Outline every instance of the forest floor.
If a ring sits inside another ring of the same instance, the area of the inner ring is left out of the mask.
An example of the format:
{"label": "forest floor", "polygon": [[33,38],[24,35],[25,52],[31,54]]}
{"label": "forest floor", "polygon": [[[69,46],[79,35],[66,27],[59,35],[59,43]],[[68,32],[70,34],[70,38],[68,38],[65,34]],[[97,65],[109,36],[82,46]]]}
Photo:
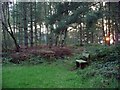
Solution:
{"label": "forest floor", "polygon": [[[30,58],[27,58],[27,60],[22,61],[18,64],[12,62],[12,63],[9,61],[13,60],[9,57],[7,58],[3,58],[2,79],[2,87],[5,88],[118,88],[119,81],[120,79],[120,75],[118,72],[119,68],[119,64],[120,62],[118,61],[119,57],[117,50],[119,51],[117,47],[117,49],[114,48],[110,49],[111,47],[107,49],[100,46],[97,46],[95,47],[99,47],[96,49],[94,48],[95,46],[92,46],[88,48],[86,46],[86,48],[92,56],[91,59],[93,60],[91,64],[84,69],[75,69],[74,71],[75,65],[75,61],[76,59],[80,59],[83,48],[73,48],[76,50],[71,55],[69,49],[64,49],[66,50],[61,51],[57,48],[57,51],[61,52],[61,53],[57,53],[57,58],[56,59],[52,57],[51,59],[48,54],[52,52],[49,52],[49,53],[45,51],[44,53],[48,55],[44,57],[44,58],[40,56],[36,55],[38,53],[34,52],[35,54],[35,56],[31,56]],[[69,55],[68,54],[71,56],[62,56],[61,58],[61,54],[64,51],[66,51],[67,52],[63,54]],[[16,60],[22,57],[16,57],[15,55],[17,54],[14,54],[12,58]],[[59,55],[60,57],[59,59],[58,57]],[[45,55],[43,54],[42,54],[43,56]],[[41,54],[41,52],[39,53],[40,54]],[[25,56],[27,55],[22,55]]]}

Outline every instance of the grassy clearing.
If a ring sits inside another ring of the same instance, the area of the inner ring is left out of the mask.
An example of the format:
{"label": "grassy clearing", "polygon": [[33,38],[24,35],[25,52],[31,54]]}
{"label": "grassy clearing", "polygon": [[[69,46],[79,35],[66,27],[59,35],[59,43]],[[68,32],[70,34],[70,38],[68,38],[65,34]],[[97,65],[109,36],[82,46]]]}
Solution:
{"label": "grassy clearing", "polygon": [[119,48],[114,50],[114,48],[104,46],[99,46],[95,45],[97,46],[92,46],[86,47],[87,51],[89,52],[92,57],[91,58],[92,63],[89,66],[82,70],[81,69],[73,70],[73,68],[75,65],[75,61],[76,59],[80,59],[81,57],[81,52],[79,51],[80,53],[75,53],[74,56],[70,57],[66,57],[62,60],[63,59],[47,59],[39,57],[32,57],[29,59],[20,63],[19,65],[15,64],[13,64],[10,62],[10,58],[5,58],[3,65],[3,82],[2,84],[3,88],[118,88],[119,78],[117,80],[116,76],[119,76],[118,69],[119,71],[119,57],[118,59]]}
{"label": "grassy clearing", "polygon": [[69,71],[64,67],[57,65],[57,66],[54,64],[45,65],[47,64],[40,64],[42,65],[30,66],[12,66],[8,67],[10,66],[3,67],[3,88],[7,87],[8,88],[15,88],[13,87],[20,88],[36,88],[34,87],[40,88],[38,87],[43,88],[51,88],[49,87],[53,88],[58,87],[60,88],[65,87],[79,87],[81,86],[79,82],[80,82],[80,77],[75,73],[77,72],[73,72]]}
{"label": "grassy clearing", "polygon": [[[84,74],[87,69],[87,68],[83,70],[76,70],[72,71],[67,68],[70,68],[66,64],[68,63],[53,62],[55,63],[50,64],[46,64],[32,65],[7,65],[3,66],[3,88],[102,88],[106,87],[109,88],[113,88],[117,87],[117,85],[116,80],[112,79],[107,79],[99,75],[92,77],[83,77]],[[80,71],[81,73],[81,74],[79,73]],[[87,72],[89,72],[88,70]]]}

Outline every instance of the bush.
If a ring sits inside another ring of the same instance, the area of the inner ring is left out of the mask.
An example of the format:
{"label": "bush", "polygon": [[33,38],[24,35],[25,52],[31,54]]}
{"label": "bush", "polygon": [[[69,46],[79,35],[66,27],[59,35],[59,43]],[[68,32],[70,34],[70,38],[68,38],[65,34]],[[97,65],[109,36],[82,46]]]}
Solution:
{"label": "bush", "polygon": [[90,50],[89,48],[90,51],[89,51],[91,55],[91,59],[92,61],[95,60],[98,62],[93,61],[95,62],[92,62],[94,66],[95,66],[93,70],[87,70],[90,72],[87,72],[86,76],[89,75],[87,76],[91,75],[90,76],[94,74],[92,73],[99,74],[100,74],[106,77],[110,77],[108,78],[114,77],[119,80],[120,80],[120,74],[118,73],[120,69],[120,65],[119,67],[120,63],[119,59],[120,57],[120,45],[116,45],[118,46],[112,46],[108,47],[104,46],[105,47],[100,47],[94,48],[93,46]]}
{"label": "bush", "polygon": [[111,62],[103,62],[95,65],[97,70],[99,71],[99,73],[107,77],[112,78],[110,77],[115,77],[117,80],[119,77],[119,69],[120,69],[118,65],[119,65],[118,61],[113,61]]}
{"label": "bush", "polygon": [[54,58],[55,54],[53,51],[49,50],[35,50],[37,49],[33,50],[32,49],[31,54],[32,54],[36,56],[41,56],[41,57],[49,59]]}
{"label": "bush", "polygon": [[24,61],[30,58],[30,55],[27,53],[22,52],[19,52],[11,54],[11,55],[12,60],[9,61],[17,64],[18,64],[22,61]]}
{"label": "bush", "polygon": [[53,50],[52,51],[56,52],[55,53],[55,58],[64,58],[66,56],[71,56],[72,54],[71,50],[69,48],[65,47],[55,47],[51,49]]}
{"label": "bush", "polygon": [[9,64],[12,59],[11,57],[2,57],[2,63],[7,64]]}
{"label": "bush", "polygon": [[82,70],[79,70],[78,72],[79,76],[80,74],[83,78],[88,77],[90,78],[98,75],[101,75],[108,78],[112,78],[113,77],[117,79],[118,80],[120,80],[120,76],[119,71],[120,70],[119,65],[117,61],[112,61],[114,62],[105,62],[107,63],[103,62],[94,62],[91,64],[92,65]]}
{"label": "bush", "polygon": [[116,45],[114,50],[120,55],[120,44],[118,45]]}
{"label": "bush", "polygon": [[52,48],[48,50],[49,49],[43,50],[44,49],[38,50],[34,49],[30,51],[30,53],[36,56],[40,56],[44,58],[50,59],[59,58],[64,58],[64,57],[72,55],[72,53],[70,49],[66,47],[52,47]]}
{"label": "bush", "polygon": [[93,47],[89,49],[89,52],[91,56],[91,60],[94,61],[94,60],[107,61],[114,61],[119,59],[120,57],[120,53],[119,49],[120,51],[120,47],[118,44],[117,46],[113,46],[107,47],[108,46],[97,47],[95,48]]}

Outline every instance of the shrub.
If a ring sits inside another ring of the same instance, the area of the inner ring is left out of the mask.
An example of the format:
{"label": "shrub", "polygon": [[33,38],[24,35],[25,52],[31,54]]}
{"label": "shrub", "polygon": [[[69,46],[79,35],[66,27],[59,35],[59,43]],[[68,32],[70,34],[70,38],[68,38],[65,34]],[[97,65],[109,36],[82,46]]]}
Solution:
{"label": "shrub", "polygon": [[114,50],[120,55],[120,44],[118,45],[116,45]]}
{"label": "shrub", "polygon": [[55,52],[54,52],[50,50],[38,50],[34,49],[33,51],[32,49],[30,53],[36,56],[40,56],[44,58],[50,59],[55,57]]}
{"label": "shrub", "polygon": [[64,58],[66,56],[71,56],[72,54],[71,50],[69,48],[65,47],[55,47],[51,49],[53,50],[51,51],[54,51],[56,59],[57,58]]}
{"label": "shrub", "polygon": [[31,56],[27,53],[22,52],[19,52],[11,54],[11,55],[12,60],[9,61],[17,64],[18,64],[22,61],[23,61],[29,58]]}
{"label": "shrub", "polygon": [[119,69],[120,71],[119,64],[120,64],[119,61],[112,61],[108,62],[109,61],[105,62],[101,62],[97,63],[99,62],[94,62],[94,64],[92,64],[96,67],[93,67],[97,70],[95,71],[100,74],[109,78],[114,77],[117,79],[118,78],[120,78]]}
{"label": "shrub", "polygon": [[101,75],[108,78],[112,78],[113,77],[117,79],[118,80],[120,80],[120,76],[119,72],[120,68],[119,69],[118,62],[116,61],[112,62],[105,62],[107,63],[103,62],[95,62],[91,64],[92,65],[84,69],[78,71],[78,74],[82,76],[84,78],[89,77],[89,78],[99,75]]}
{"label": "shrub", "polygon": [[9,62],[13,59],[10,57],[2,57],[2,63],[6,64],[11,63]]}

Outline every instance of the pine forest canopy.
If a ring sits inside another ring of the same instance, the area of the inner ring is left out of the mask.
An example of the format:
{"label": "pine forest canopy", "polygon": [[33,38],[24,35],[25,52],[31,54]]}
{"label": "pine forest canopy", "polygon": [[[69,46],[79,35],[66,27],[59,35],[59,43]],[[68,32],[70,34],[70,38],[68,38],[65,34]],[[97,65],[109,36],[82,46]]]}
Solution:
{"label": "pine forest canopy", "polygon": [[19,47],[22,46],[30,47],[41,44],[45,44],[50,46],[50,47],[55,45],[56,46],[61,45],[59,46],[70,45],[81,45],[89,43],[104,44],[106,44],[105,36],[110,38],[110,41],[106,43],[109,44],[118,44],[120,40],[120,11],[120,2],[10,2],[12,3],[7,2],[3,2],[2,5],[2,12],[3,16],[2,23],[3,41],[2,39],[3,48],[8,49],[8,48],[12,48],[15,46],[12,44],[15,44],[17,50],[19,51]]}

